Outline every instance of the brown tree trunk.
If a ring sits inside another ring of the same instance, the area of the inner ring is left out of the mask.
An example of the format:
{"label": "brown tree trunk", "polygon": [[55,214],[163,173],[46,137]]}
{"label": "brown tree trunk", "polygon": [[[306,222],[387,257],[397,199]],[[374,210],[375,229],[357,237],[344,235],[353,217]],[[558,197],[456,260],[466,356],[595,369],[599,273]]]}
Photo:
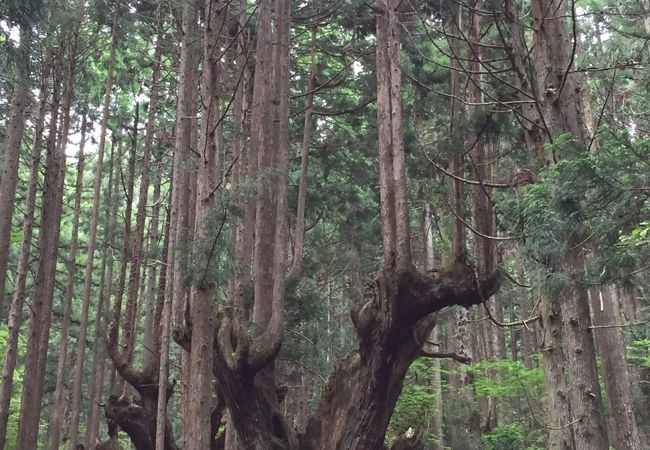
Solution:
{"label": "brown tree trunk", "polygon": [[[156,438],[156,447],[160,448],[163,437],[161,427],[167,420],[166,408],[168,399],[166,394],[168,387],[170,333],[173,330],[175,340],[183,345],[183,358],[189,345],[185,323],[185,299],[186,291],[181,282],[184,268],[181,262],[181,254],[176,252],[176,248],[182,243],[189,228],[189,180],[187,168],[192,145],[192,118],[196,113],[196,67],[195,46],[198,9],[196,4],[185,2],[182,9],[181,46],[176,125],[176,138],[174,150],[171,195],[171,205],[168,222],[167,253],[167,263],[164,275],[165,280],[164,301],[161,313],[159,363],[158,383],[159,387],[156,408],[157,431]],[[183,441],[186,441],[188,416],[186,409],[181,408],[183,419]],[[185,405],[188,398],[185,381],[181,393],[181,405]],[[186,372],[182,371],[183,379],[187,380]]]}
{"label": "brown tree trunk", "polygon": [[[450,82],[450,92],[451,98],[450,102],[451,112],[450,134],[454,137],[454,152],[449,167],[451,173],[457,177],[463,177],[463,157],[462,150],[464,141],[458,132],[463,112],[460,96],[460,38],[462,19],[462,6],[457,4],[452,10],[450,33],[450,53],[454,56],[451,61]],[[465,205],[463,183],[454,177],[451,181],[450,195],[452,208],[457,216],[453,222],[452,247],[452,256],[455,261],[466,261],[466,233],[463,221]]]}
{"label": "brown tree trunk", "polygon": [[575,445],[575,450],[608,450],[607,430],[603,414],[603,409],[596,363],[595,347],[590,328],[591,322],[588,295],[585,285],[580,285],[576,278],[581,275],[584,262],[582,254],[574,252],[564,263],[561,273],[572,274],[563,293],[563,297],[560,301],[563,343],[567,362],[567,370],[569,381],[569,396],[573,418],[578,421],[573,425]]}
{"label": "brown tree trunk", "polygon": [[4,147],[3,160],[4,164],[0,180],[0,312],[4,307],[4,296],[7,266],[11,240],[10,238],[14,208],[14,200],[18,176],[18,170],[25,120],[25,112],[29,99],[29,70],[28,65],[31,42],[31,27],[25,24],[20,26],[20,45],[16,59],[17,63],[14,78],[14,88],[11,112],[8,123],[7,137]]}
{"label": "brown tree trunk", "polygon": [[604,286],[597,290],[592,291],[592,308],[595,328],[594,332],[603,367],[605,386],[611,412],[610,422],[613,433],[612,440],[613,447],[617,450],[641,450],[642,448],[634,411],[630,383],[630,376],[626,356],[626,349],[622,330],[619,326],[622,318],[619,305],[619,291],[615,285]]}
{"label": "brown tree trunk", "polygon": [[29,179],[27,188],[21,245],[14,291],[8,321],[8,334],[0,394],[0,448],[4,448],[6,437],[10,403],[12,394],[13,380],[18,354],[18,346],[19,336],[22,319],[22,310],[26,294],[26,285],[29,268],[36,201],[45,123],[45,118],[48,108],[48,96],[49,88],[48,81],[51,56],[48,51],[44,58],[40,91],[39,108],[35,126],[35,137],[33,145]]}
{"label": "brown tree trunk", "polygon": [[547,402],[549,410],[548,416],[549,436],[549,449],[558,450],[570,450],[575,448],[573,433],[573,428],[567,425],[572,422],[571,407],[569,401],[568,388],[564,371],[565,362],[561,337],[561,312],[558,302],[546,297],[548,294],[541,294],[545,296],[540,304],[540,323],[542,327],[542,340],[540,348],[543,356],[545,389],[548,394]]}
{"label": "brown tree trunk", "polygon": [[305,232],[305,210],[307,191],[308,168],[309,158],[309,149],[311,144],[313,105],[314,90],[316,86],[317,69],[316,58],[316,42],[317,30],[315,26],[312,28],[311,41],[311,61],[310,76],[308,85],[307,102],[305,113],[301,158],[299,189],[298,194],[295,231],[295,238],[292,264],[287,278],[295,278],[301,272],[302,267]]}
{"label": "brown tree trunk", "polygon": [[[439,357],[432,360],[432,367],[433,371],[432,375],[431,384],[435,397],[433,411],[431,411],[432,417],[432,432],[434,441],[432,445],[432,450],[444,450],[443,415],[443,397],[441,373],[441,365]],[[436,267],[433,246],[433,229],[431,205],[429,203],[425,203],[422,222],[425,250],[425,271],[433,271]],[[438,344],[439,337],[438,326],[434,326],[428,340]]]}
{"label": "brown tree trunk", "polygon": [[95,337],[94,341],[98,347],[95,351],[93,357],[93,368],[91,372],[93,376],[91,394],[90,409],[85,439],[85,448],[89,448],[98,439],[99,427],[99,406],[102,396],[104,385],[103,381],[104,377],[106,357],[105,339],[107,324],[106,306],[110,301],[113,291],[113,246],[114,238],[113,234],[116,205],[114,190],[114,174],[117,164],[115,164],[116,155],[115,141],[113,140],[109,159],[108,172],[108,182],[104,197],[106,201],[104,216],[104,238],[106,242],[103,249],[99,297],[95,317]]}
{"label": "brown tree trunk", "polygon": [[[133,240],[131,227],[132,223],[133,201],[137,152],[137,146],[139,119],[139,103],[136,104],[129,151],[127,179],[125,183],[125,198],[124,227],[122,238],[122,251],[120,268],[107,340],[107,352],[120,372],[115,359],[122,359],[128,363],[128,355],[121,351],[119,332],[121,324],[124,331],[121,344],[125,344],[125,339],[131,324],[127,322],[128,318],[122,315],[122,306],[127,278],[127,273],[131,260],[130,256]],[[121,385],[123,396],[127,394],[127,383],[125,379]],[[119,391],[118,383],[112,389],[115,394]],[[140,276],[139,272],[136,276]]]}
{"label": "brown tree trunk", "polygon": [[61,328],[61,337],[56,376],[56,386],[54,394],[54,402],[52,408],[52,417],[50,429],[50,449],[58,450],[61,442],[61,430],[64,419],[64,405],[66,372],[68,361],[68,338],[76,269],[76,263],[78,240],[79,220],[83,187],[84,161],[84,150],[86,134],[86,119],[84,115],[81,126],[81,138],[78,155],[74,208],[71,235],[70,248],[67,266],[66,288],[64,296],[64,310]]}
{"label": "brown tree trunk", "polygon": [[[42,396],[44,387],[45,365],[48,348],[54,287],[54,280],[60,232],[60,222],[62,210],[63,185],[65,170],[65,146],[56,143],[60,101],[61,74],[63,70],[59,60],[54,66],[54,71],[57,75],[54,80],[47,147],[46,170],[43,194],[43,205],[49,205],[42,210],[40,227],[38,266],[32,301],[31,314],[25,362],[24,377],[18,433],[17,448],[24,449],[36,448],[38,435]],[[67,140],[67,134],[61,138]]]}
{"label": "brown tree trunk", "polygon": [[98,219],[100,204],[101,186],[104,158],[104,152],[109,116],[109,109],[113,84],[113,73],[117,43],[117,13],[113,21],[111,44],[105,85],[100,136],[95,172],[96,176],[94,181],[92,210],[89,225],[82,303],[82,308],[77,345],[77,349],[72,392],[72,413],[70,429],[70,450],[76,450],[78,435],[79,418],[81,409],[81,394],[83,378],[83,368],[85,360],[85,353],[89,307],[91,299],[92,283]]}
{"label": "brown tree trunk", "polygon": [[172,192],[170,224],[170,251],[168,256],[170,263],[167,274],[167,290],[171,302],[172,331],[174,340],[186,348],[189,349],[189,339],[186,321],[188,292],[182,281],[186,268],[181,254],[174,251],[177,246],[187,246],[191,219],[190,209],[194,210],[194,204],[190,201],[193,188],[190,179],[190,157],[195,149],[194,132],[195,125],[197,88],[197,31],[198,5],[191,2],[185,2],[183,8],[181,54],[176,122],[176,137],[173,164],[173,182],[174,188]]}
{"label": "brown tree trunk", "polygon": [[202,450],[210,447],[213,434],[211,427],[211,413],[214,406],[213,395],[213,366],[215,317],[213,298],[216,286],[212,272],[213,259],[218,234],[212,233],[209,217],[209,212],[214,204],[215,194],[219,182],[218,171],[218,161],[221,150],[218,145],[222,141],[218,134],[222,131],[218,125],[221,111],[219,94],[221,77],[220,68],[220,31],[223,26],[227,11],[227,4],[213,0],[205,0],[205,21],[203,63],[201,86],[201,95],[203,107],[198,157],[197,199],[196,204],[193,259],[199,261],[196,265],[199,272],[193,276],[190,301],[191,339],[189,383],[188,415],[194,419],[189,422],[189,429],[185,430],[188,438],[184,443],[184,448],[191,450]]}
{"label": "brown tree trunk", "polygon": [[[139,188],[135,230],[133,241],[133,249],[130,274],[128,282],[127,301],[124,319],[124,333],[122,350],[127,360],[131,363],[135,344],[135,329],[137,313],[138,295],[142,262],[143,258],[145,222],[147,212],[146,208],[147,204],[151,169],[151,158],[154,141],[156,116],[158,111],[158,95],[160,80],[163,34],[163,25],[160,12],[161,7],[159,5],[157,14],[158,18],[157,34],[149,99],[147,122],[145,133],[146,137],[144,151],[141,162],[142,168]],[[136,127],[133,131],[134,135],[134,147],[137,136],[137,120]]]}

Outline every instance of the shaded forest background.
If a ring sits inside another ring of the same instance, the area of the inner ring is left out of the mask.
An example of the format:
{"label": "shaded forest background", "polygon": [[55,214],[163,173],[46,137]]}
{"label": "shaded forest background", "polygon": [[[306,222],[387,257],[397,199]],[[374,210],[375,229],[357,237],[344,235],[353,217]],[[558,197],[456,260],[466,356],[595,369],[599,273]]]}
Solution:
{"label": "shaded forest background", "polygon": [[650,329],[649,323],[650,107],[650,1],[589,0],[361,1],[217,0],[1,0],[0,19],[0,354],[5,355],[0,390],[0,447],[8,449],[305,449],[538,449],[621,450],[650,448]]}

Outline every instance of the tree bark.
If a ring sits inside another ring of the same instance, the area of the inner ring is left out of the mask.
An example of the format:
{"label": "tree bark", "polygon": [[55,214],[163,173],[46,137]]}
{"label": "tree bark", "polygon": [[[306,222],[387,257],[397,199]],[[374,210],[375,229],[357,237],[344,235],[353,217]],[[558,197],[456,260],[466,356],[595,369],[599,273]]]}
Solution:
{"label": "tree bark", "polygon": [[26,285],[29,268],[36,201],[45,123],[45,116],[48,110],[49,74],[49,65],[51,61],[51,55],[46,51],[42,70],[40,92],[39,108],[35,126],[35,132],[25,204],[21,245],[14,291],[12,299],[8,322],[8,334],[0,394],[0,449],[5,447],[10,402],[12,394],[13,380],[18,354],[18,344],[22,318],[22,310],[26,294]]}
{"label": "tree bark", "polygon": [[[32,301],[31,314],[25,362],[24,377],[18,433],[17,448],[24,449],[36,448],[38,435],[42,396],[44,387],[45,365],[48,348],[54,287],[54,280],[60,232],[60,222],[62,209],[63,186],[65,170],[65,145],[57,145],[56,141],[60,102],[61,68],[59,59],[54,67],[55,78],[53,88],[49,132],[47,143],[46,169],[43,194],[43,204],[48,206],[42,210],[39,237],[39,246],[38,266]],[[67,140],[67,134],[61,137]]]}
{"label": "tree bark", "polygon": [[[135,345],[135,330],[137,313],[138,295],[143,254],[145,240],[144,236],[146,215],[146,211],[151,171],[151,158],[154,141],[156,116],[158,111],[158,93],[159,89],[162,52],[163,30],[163,25],[160,12],[160,4],[157,9],[157,33],[153,64],[153,70],[149,95],[149,100],[147,122],[145,133],[145,145],[141,163],[142,167],[138,196],[135,231],[133,241],[133,249],[130,274],[128,282],[127,299],[124,320],[124,333],[122,350],[129,362],[131,362]],[[133,130],[135,140],[137,136],[137,129]]]}
{"label": "tree bark", "polygon": [[76,269],[76,262],[78,242],[79,221],[81,206],[81,200],[83,188],[84,160],[84,150],[86,135],[86,117],[84,115],[81,126],[81,139],[79,147],[77,169],[77,175],[75,187],[75,197],[70,246],[67,267],[66,289],[64,296],[64,310],[61,328],[61,338],[56,375],[56,385],[52,410],[52,417],[50,429],[50,449],[58,450],[61,442],[61,431],[64,419],[64,402],[66,377],[65,373],[68,361],[68,338]]}
{"label": "tree bark", "polygon": [[109,309],[105,305],[109,303],[113,292],[113,240],[114,220],[116,205],[114,190],[114,178],[116,153],[115,143],[113,139],[109,160],[108,169],[109,178],[104,196],[106,203],[104,214],[104,239],[106,243],[103,248],[100,288],[95,318],[95,337],[94,341],[99,348],[96,348],[93,357],[93,367],[92,372],[93,376],[91,394],[90,409],[85,440],[85,448],[89,448],[98,439],[99,425],[99,404],[102,397],[106,357],[105,338],[108,318],[105,311]]}
{"label": "tree bark", "polygon": [[113,84],[113,74],[117,42],[117,14],[115,14],[113,22],[110,52],[107,68],[107,75],[104,94],[100,137],[95,170],[96,175],[93,188],[93,199],[91,215],[89,225],[82,303],[82,308],[77,346],[77,352],[74,373],[74,377],[72,393],[72,413],[70,429],[70,450],[76,450],[80,411],[81,411],[81,394],[87,332],[88,314],[91,298],[92,282],[96,244],[97,227],[100,204],[101,186],[104,158],[104,152],[109,116],[109,109]]}
{"label": "tree bark", "polygon": [[16,61],[16,68],[14,76],[12,108],[8,123],[7,137],[4,148],[4,164],[0,181],[0,312],[4,307],[4,296],[7,266],[10,247],[10,239],[14,207],[14,200],[18,176],[19,161],[22,143],[25,120],[25,111],[29,102],[29,69],[28,65],[32,32],[29,25],[23,23],[20,27],[20,44]]}
{"label": "tree bark", "polygon": [[481,282],[481,287],[477,286],[472,269],[458,262],[452,267],[426,276],[413,271],[399,273],[384,271],[367,292],[364,301],[352,310],[352,317],[359,340],[359,349],[338,362],[323,394],[319,408],[314,416],[310,418],[306,433],[301,436],[301,449],[331,449],[335,448],[360,449],[382,448],[386,428],[400,392],[405,374],[412,361],[420,355],[421,347],[435,322],[431,314],[453,304],[467,307],[482,302],[482,295],[491,295],[497,287],[497,274]]}
{"label": "tree bark", "polygon": [[302,267],[305,232],[305,211],[307,191],[309,156],[309,149],[311,144],[313,105],[314,90],[316,86],[317,69],[316,50],[316,42],[317,30],[315,26],[312,28],[311,41],[311,59],[310,76],[308,86],[303,133],[299,186],[297,204],[294,247],[292,264],[287,278],[295,278],[301,272]]}
{"label": "tree bark", "polygon": [[596,328],[594,332],[598,349],[602,362],[606,390],[611,412],[610,421],[613,432],[612,441],[613,447],[617,450],[639,450],[643,448],[640,439],[634,411],[630,383],[630,376],[626,356],[626,349],[622,330],[619,326],[622,318],[619,305],[619,292],[616,285],[604,286],[597,290],[592,291],[592,300],[593,322],[596,327],[610,326],[613,328]]}

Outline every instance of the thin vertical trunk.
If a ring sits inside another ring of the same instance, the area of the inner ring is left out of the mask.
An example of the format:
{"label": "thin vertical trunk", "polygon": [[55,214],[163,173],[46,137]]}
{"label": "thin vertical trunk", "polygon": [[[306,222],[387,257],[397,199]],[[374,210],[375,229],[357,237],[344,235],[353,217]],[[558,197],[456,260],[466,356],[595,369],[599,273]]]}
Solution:
{"label": "thin vertical trunk", "polygon": [[312,28],[311,41],[311,63],[310,76],[308,85],[307,104],[305,111],[301,159],[299,187],[297,205],[295,233],[295,239],[292,264],[289,273],[288,278],[296,277],[302,270],[303,253],[305,234],[305,210],[307,190],[309,152],[312,130],[313,100],[317,74],[316,45],[317,30],[315,26]]}
{"label": "thin vertical trunk", "polygon": [[[54,280],[60,232],[60,225],[65,167],[65,145],[57,145],[56,141],[60,102],[61,68],[59,59],[54,67],[55,78],[53,88],[49,132],[47,147],[46,169],[43,194],[43,205],[48,205],[42,209],[39,237],[39,249],[38,266],[31,307],[31,319],[29,329],[24,372],[24,377],[18,433],[17,448],[24,449],[36,448],[38,435],[42,396],[44,387],[45,365],[48,348],[54,287]],[[62,137],[67,140],[67,133]]]}
{"label": "thin vertical trunk", "polygon": [[61,432],[64,416],[64,399],[66,378],[65,373],[68,361],[68,338],[76,269],[76,263],[78,240],[79,220],[83,187],[84,161],[84,150],[86,134],[86,117],[84,115],[81,126],[81,140],[78,153],[77,174],[73,217],[71,234],[70,249],[67,266],[66,290],[64,296],[64,310],[61,328],[61,339],[57,367],[52,418],[50,429],[50,449],[58,450],[61,439]]}
{"label": "thin vertical trunk", "polygon": [[[451,18],[451,36],[449,40],[450,50],[452,55],[450,76],[451,112],[450,134],[454,140],[455,152],[450,163],[450,172],[457,177],[463,177],[463,157],[462,153],[463,141],[459,132],[461,117],[463,112],[460,96],[460,39],[454,36],[460,36],[462,21],[462,5],[456,5]],[[452,256],[454,261],[466,261],[466,238],[465,227],[462,221],[464,214],[464,191],[462,182],[455,178],[451,182],[451,205],[454,209],[457,216],[453,219]]]}
{"label": "thin vertical trunk", "polygon": [[[154,141],[156,117],[158,110],[158,95],[160,79],[163,33],[163,23],[160,11],[162,6],[158,6],[158,25],[153,65],[153,69],[149,99],[147,123],[145,133],[145,145],[141,163],[142,167],[138,197],[135,231],[133,239],[133,250],[130,277],[128,282],[127,301],[124,319],[124,333],[122,350],[128,362],[132,361],[135,342],[135,323],[137,315],[137,300],[140,283],[140,275],[143,256],[145,223],[147,210],[146,211],[151,170],[151,158]],[[134,129],[134,140],[138,130]]]}
{"label": "thin vertical trunk", "polygon": [[609,285],[593,291],[592,302],[593,320],[595,327],[611,327],[609,328],[596,328],[594,332],[603,367],[605,386],[611,410],[611,426],[613,433],[612,439],[613,447],[617,450],[641,450],[642,448],[633,407],[629,373],[626,357],[626,349],[622,330],[619,326],[622,317],[619,305],[619,292],[617,286]]}
{"label": "thin vertical trunk", "polygon": [[[522,329],[522,349],[524,365],[527,369],[531,369],[533,366],[533,361],[531,357],[534,352],[534,346],[535,335],[533,330],[526,324]],[[520,295],[519,307],[522,321],[530,317],[530,313],[529,305],[530,301],[530,297],[527,293],[524,295]],[[519,280],[525,280],[525,273],[522,264],[518,271]]]}
{"label": "thin vertical trunk", "polygon": [[105,341],[107,318],[105,305],[109,304],[113,291],[113,224],[116,203],[113,188],[115,161],[115,142],[113,139],[108,166],[108,182],[105,193],[106,200],[104,214],[104,239],[106,243],[103,248],[100,289],[95,317],[94,341],[98,347],[94,353],[92,371],[93,376],[91,393],[90,410],[88,416],[88,422],[85,439],[85,448],[89,449],[91,444],[95,442],[98,436],[100,415],[99,414],[99,406],[104,386],[103,380],[104,376],[106,356]]}
{"label": "thin vertical trunk", "polygon": [[94,181],[92,210],[89,225],[82,303],[82,308],[77,346],[77,350],[72,393],[72,413],[70,431],[70,449],[75,450],[78,438],[78,430],[81,407],[81,394],[87,330],[88,314],[91,298],[95,250],[96,246],[97,226],[100,204],[101,187],[106,139],[109,116],[109,109],[113,84],[113,74],[117,42],[117,14],[115,14],[113,22],[110,54],[107,68],[100,135],[95,171],[96,176]]}
{"label": "thin vertical trunk", "polygon": [[[130,257],[133,240],[131,227],[132,223],[133,201],[137,152],[139,117],[139,104],[136,103],[129,153],[128,166],[128,176],[126,183],[124,222],[124,230],[122,238],[122,254],[117,286],[107,341],[107,350],[110,357],[115,361],[114,355],[120,354],[127,363],[126,355],[119,350],[119,330],[121,324],[124,331],[122,340],[124,344],[130,327],[128,312],[122,317],[122,306],[127,278],[127,272],[129,268],[131,259]],[[122,393],[126,395],[127,387],[126,380],[124,380]],[[137,291],[133,300],[137,302]],[[140,273],[133,275],[139,278]],[[136,307],[136,303],[131,306]]]}
{"label": "thin vertical trunk", "polygon": [[[164,267],[169,263],[170,215],[168,211],[165,223],[165,233],[163,245],[163,268],[160,275],[156,305],[156,318],[157,320],[155,338],[155,353],[151,356],[159,358],[155,363],[155,367],[159,370],[157,374],[150,371],[152,378],[156,377],[159,381],[159,389],[156,407],[156,425],[155,448],[164,448],[165,436],[164,430],[167,419],[166,409],[168,400],[167,394],[169,366],[169,333],[171,321],[171,304],[167,301],[166,288],[169,281],[166,277],[166,273]],[[185,394],[181,387],[181,398],[185,398]],[[185,411],[181,410],[181,416],[184,417]],[[154,365],[152,361],[150,364]]]}
{"label": "thin vertical trunk", "polygon": [[[143,367],[152,369],[157,373],[159,356],[157,350],[158,343],[156,341],[157,331],[160,325],[155,321],[156,307],[156,286],[157,264],[151,264],[148,268],[145,299],[146,303],[145,310],[145,316],[143,346]],[[149,229],[149,254],[160,244],[161,233],[159,229],[161,194],[161,177],[159,171],[163,168],[158,166],[158,173],[154,173],[153,207],[151,213],[151,219]],[[162,151],[156,157],[159,163],[162,159]],[[157,374],[151,373],[151,376],[155,378]],[[163,271],[165,266],[161,266]]]}
{"label": "thin vertical trunk", "polygon": [[[440,359],[434,357],[431,362],[432,364],[432,376],[431,383],[434,394],[434,406],[431,412],[432,416],[432,432],[434,441],[432,445],[432,450],[444,450],[443,415],[442,402],[443,398],[442,389],[441,368]],[[423,231],[425,250],[425,270],[430,271],[436,267],[435,262],[435,256],[433,250],[433,230],[431,204],[425,203],[423,215]],[[429,340],[437,344],[439,338],[438,327],[437,325],[432,329]]]}
{"label": "thin vertical trunk", "polygon": [[10,403],[12,394],[13,380],[17,359],[19,334],[22,320],[22,310],[25,298],[34,223],[34,216],[43,141],[45,118],[48,108],[48,96],[49,88],[48,84],[50,57],[48,51],[44,58],[40,91],[39,109],[35,127],[35,137],[32,152],[29,179],[27,187],[20,254],[14,290],[8,322],[8,334],[0,394],[0,449],[4,448],[6,437]]}
{"label": "thin vertical trunk", "polygon": [[7,266],[11,239],[10,238],[14,208],[14,200],[18,176],[18,169],[25,122],[25,112],[29,99],[29,72],[28,65],[31,42],[31,31],[30,26],[25,24],[20,26],[20,45],[16,61],[16,69],[14,77],[14,88],[11,115],[8,122],[7,138],[4,147],[4,164],[0,181],[0,310],[4,309],[4,296]]}

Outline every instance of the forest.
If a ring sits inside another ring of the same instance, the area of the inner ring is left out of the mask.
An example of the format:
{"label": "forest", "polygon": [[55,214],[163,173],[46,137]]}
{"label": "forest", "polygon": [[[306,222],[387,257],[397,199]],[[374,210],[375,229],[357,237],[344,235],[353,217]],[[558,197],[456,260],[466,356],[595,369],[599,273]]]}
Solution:
{"label": "forest", "polygon": [[650,66],[650,0],[0,0],[0,450],[475,450],[650,450]]}

